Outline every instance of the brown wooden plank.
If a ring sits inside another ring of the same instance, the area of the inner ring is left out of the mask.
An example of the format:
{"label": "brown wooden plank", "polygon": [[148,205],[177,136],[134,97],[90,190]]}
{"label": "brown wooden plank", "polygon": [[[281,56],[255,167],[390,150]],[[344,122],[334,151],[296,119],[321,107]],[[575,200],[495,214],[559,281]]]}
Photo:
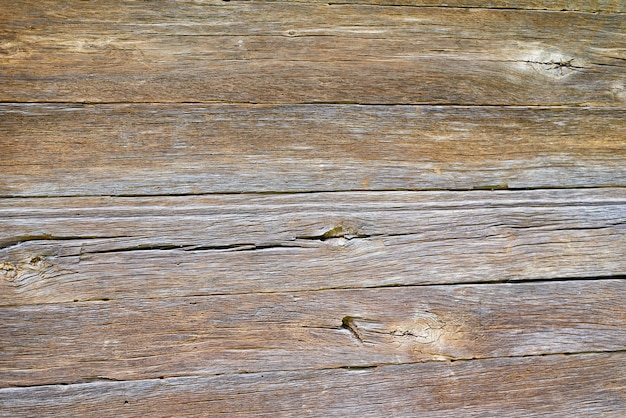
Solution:
{"label": "brown wooden plank", "polygon": [[0,305],[81,300],[265,292],[419,284],[480,282],[626,275],[626,262],[620,249],[626,248],[626,189],[612,189],[580,190],[435,192],[319,193],[276,195],[233,195],[125,198],[0,199],[0,278]]}
{"label": "brown wooden plank", "polygon": [[608,280],[411,287],[198,297],[37,305],[0,308],[0,386],[73,383],[102,379],[131,380],[174,376],[347,367],[367,367],[375,365],[447,360],[626,350],[626,279]]}
{"label": "brown wooden plank", "polygon": [[97,382],[74,385],[0,389],[0,417],[92,416],[202,416],[218,414],[228,416],[385,416],[392,412],[394,416],[465,417],[501,416],[514,417],[543,417],[596,416],[620,418],[626,413],[626,356],[622,353],[515,358],[500,358],[483,360],[410,364],[361,370],[283,371],[203,377],[185,377],[123,382]]}
{"label": "brown wooden plank", "polygon": [[606,106],[623,105],[626,100],[624,71],[626,16],[622,14],[558,13],[540,11],[311,4],[228,2],[209,6],[200,2],[131,2],[33,1],[15,2],[4,0],[0,9],[2,52],[0,60],[0,101],[109,102],[212,102],[289,103],[335,102],[394,104],[403,103],[561,105],[565,104]]}
{"label": "brown wooden plank", "polygon": [[0,389],[0,415],[9,417],[24,416],[95,415],[136,416],[140,415],[205,416],[209,413],[233,416],[385,416],[392,411],[395,416],[425,416],[434,417],[465,416],[472,417],[497,416],[517,417],[574,416],[597,416],[621,418],[626,411],[624,388],[626,372],[624,353],[522,358],[506,358],[450,363],[428,363],[383,367],[365,370],[331,370],[304,372],[279,372],[147,380],[131,382],[98,382],[79,385]]}
{"label": "brown wooden plank", "polygon": [[527,108],[487,107],[301,105],[277,106],[194,105],[110,105],[0,104],[0,195],[23,196],[151,194],[276,191],[505,188],[626,186],[626,109]]}
{"label": "brown wooden plank", "polygon": [[[291,3],[318,3],[335,5],[344,4],[366,4],[396,6],[427,7],[447,7],[470,8],[498,8],[528,10],[578,11],[582,12],[605,13],[622,13],[626,12],[626,4],[619,0],[587,0],[583,1],[557,0],[527,0],[523,1],[515,0],[415,0],[335,0],[331,1],[325,0],[266,0],[270,2],[278,2],[283,1]],[[207,0],[202,3],[212,3],[219,4],[222,0]],[[262,0],[251,0],[257,2]]]}

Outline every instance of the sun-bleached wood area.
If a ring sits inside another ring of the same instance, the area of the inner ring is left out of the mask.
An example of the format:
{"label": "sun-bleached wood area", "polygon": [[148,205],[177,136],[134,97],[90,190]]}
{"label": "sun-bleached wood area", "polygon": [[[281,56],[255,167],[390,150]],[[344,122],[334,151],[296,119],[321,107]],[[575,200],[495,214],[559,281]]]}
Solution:
{"label": "sun-bleached wood area", "polygon": [[135,416],[194,416],[519,417],[626,416],[626,4],[619,0],[564,1],[436,0],[142,1],[0,0],[0,417]]}

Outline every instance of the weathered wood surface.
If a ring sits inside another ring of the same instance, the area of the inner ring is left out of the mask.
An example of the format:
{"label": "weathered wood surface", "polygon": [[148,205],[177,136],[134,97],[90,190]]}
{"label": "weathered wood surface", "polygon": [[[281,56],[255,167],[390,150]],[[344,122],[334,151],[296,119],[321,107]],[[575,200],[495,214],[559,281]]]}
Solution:
{"label": "weathered wood surface", "polygon": [[453,0],[449,1],[433,0],[362,0],[340,1],[316,0],[289,0],[295,2],[332,4],[369,4],[393,6],[432,7],[471,8],[506,9],[519,10],[530,10],[577,11],[596,13],[622,13],[626,12],[626,6],[621,0],[584,0],[580,1],[558,0],[529,0],[521,2],[516,0],[493,0],[489,1],[481,0]]}
{"label": "weathered wood surface", "polygon": [[626,286],[623,280],[584,281],[411,287],[198,297],[37,305],[5,307],[0,310],[0,333],[12,337],[0,343],[0,387],[70,383],[107,379],[121,380],[274,371],[361,367],[418,362],[587,352],[626,351]]}
{"label": "weathered wood surface", "polygon": [[456,0],[260,1],[0,1],[0,417],[63,416],[520,416],[626,416],[626,64],[626,8],[621,0],[564,1]]}
{"label": "weathered wood surface", "polygon": [[452,415],[483,417],[487,411],[494,416],[527,417],[557,416],[561,417],[598,415],[619,418],[625,414],[623,391],[626,380],[626,356],[622,353],[561,356],[499,358],[476,361],[439,362],[376,367],[372,369],[337,369],[300,372],[282,371],[202,377],[187,377],[121,382],[100,382],[63,386],[0,389],[0,402],[9,409],[0,410],[0,416],[13,417],[6,411],[23,416],[34,410],[40,411],[40,416],[65,416],[69,409],[79,415],[115,415],[138,416],[146,414],[164,416],[205,416],[210,413],[237,416],[378,416],[393,412],[397,416],[448,417]]}
{"label": "weathered wood surface", "polygon": [[319,193],[276,195],[233,195],[209,196],[27,199],[3,199],[0,203],[0,279],[0,305],[60,302],[79,300],[180,296],[427,284],[619,276],[626,272],[626,188],[583,190],[522,191]]}
{"label": "weathered wood surface", "polygon": [[417,104],[578,105],[623,106],[626,99],[625,52],[626,15],[611,13],[556,13],[552,11],[356,5],[338,5],[277,2],[233,2],[214,4],[192,1],[172,2],[116,1],[103,4],[78,1],[3,0],[0,6],[1,47],[0,70],[2,86],[0,101],[35,102],[188,102]]}
{"label": "weathered wood surface", "polygon": [[319,106],[153,105],[0,104],[0,170],[0,195],[19,196],[179,194],[225,192],[439,189],[626,186],[626,109],[615,109],[407,106]]}
{"label": "weathered wood surface", "polygon": [[281,371],[200,377],[186,377],[119,382],[100,382],[63,386],[0,389],[0,401],[7,409],[0,409],[0,417],[28,416],[31,411],[39,411],[38,416],[66,416],[69,410],[77,415],[172,416],[203,416],[220,414],[230,416],[363,416],[376,417],[391,413],[397,416],[447,417],[454,415],[481,417],[486,415],[514,417],[544,417],[597,416],[621,418],[626,411],[624,404],[624,386],[626,382],[626,356],[622,353],[561,355],[536,357],[496,358],[476,361],[438,362],[386,366],[370,369],[337,369],[299,372]]}
{"label": "weathered wood surface", "polygon": [[[542,11],[546,10],[559,11],[576,11],[596,13],[622,13],[626,12],[626,6],[621,0],[581,0],[577,1],[563,0],[529,0],[521,2],[516,0],[449,0],[369,0],[331,1],[325,0],[281,0],[295,3],[317,3],[330,5],[353,4],[365,4],[391,6],[430,7],[461,8],[478,8],[524,10],[538,10]],[[224,0],[205,0],[203,4],[215,4]],[[280,0],[265,0],[271,2],[280,2]],[[257,2],[260,0],[253,0]]]}

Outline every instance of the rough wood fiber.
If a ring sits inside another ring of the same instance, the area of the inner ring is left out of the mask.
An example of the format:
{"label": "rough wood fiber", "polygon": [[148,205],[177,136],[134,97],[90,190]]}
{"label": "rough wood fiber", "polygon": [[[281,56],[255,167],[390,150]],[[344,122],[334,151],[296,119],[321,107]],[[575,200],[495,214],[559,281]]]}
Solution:
{"label": "rough wood fiber", "polygon": [[422,363],[363,369],[339,369],[299,372],[282,371],[202,377],[187,377],[120,382],[98,382],[65,386],[56,385],[27,388],[0,389],[0,417],[30,416],[31,411],[38,411],[38,416],[66,416],[68,409],[82,416],[108,414],[118,416],[205,416],[209,413],[230,416],[355,416],[380,417],[392,413],[396,416],[422,416],[446,418],[452,416],[483,417],[487,415],[514,417],[546,417],[597,416],[620,418],[625,415],[624,390],[626,383],[626,355],[622,353],[517,358],[500,358],[469,361]]}
{"label": "rough wood fiber", "polygon": [[[566,0],[527,0],[522,2],[514,0],[447,0],[443,1],[437,0],[352,0],[348,1],[308,0],[284,0],[282,1],[309,3],[317,3],[333,5],[348,4],[365,4],[395,6],[430,7],[473,8],[509,9],[530,10],[576,11],[596,13],[622,13],[626,12],[626,5],[620,0],[580,0],[576,1]],[[204,0],[203,4],[217,3],[224,0]],[[265,0],[269,2],[279,2],[282,0]],[[258,2],[261,0],[252,0]]]}
{"label": "rough wood fiber", "polygon": [[60,302],[77,300],[158,297],[368,287],[398,285],[479,282],[622,275],[626,270],[626,262],[620,249],[626,248],[626,189],[601,189],[593,190],[432,192],[324,193],[285,195],[251,195],[103,198],[11,199],[0,201],[0,285],[0,305]]}
{"label": "rough wood fiber", "polygon": [[0,0],[0,416],[405,416],[622,417],[626,415],[626,260],[626,128],[626,16],[623,1],[396,0],[318,1],[156,1]]}
{"label": "rough wood fiber", "polygon": [[278,106],[204,105],[118,105],[0,104],[0,170],[0,195],[21,196],[152,194],[270,191],[428,189],[571,187],[626,186],[626,109],[610,109],[410,106],[300,105]]}
{"label": "rough wood fiber", "polygon": [[626,18],[625,14],[558,13],[545,11],[320,4],[227,2],[218,6],[193,1],[173,2],[115,1],[104,7],[99,2],[34,0],[15,2],[3,0],[0,8],[1,46],[0,63],[1,101],[106,102],[164,102],[341,103],[416,104],[578,105],[623,106],[626,99],[624,70]]}
{"label": "rough wood fiber", "polygon": [[415,362],[626,350],[626,284],[624,280],[409,287],[179,298],[122,302],[113,301],[4,307],[0,309],[0,333],[11,336],[10,344],[0,342],[0,387],[83,382],[102,379],[127,380],[191,375],[374,366]]}

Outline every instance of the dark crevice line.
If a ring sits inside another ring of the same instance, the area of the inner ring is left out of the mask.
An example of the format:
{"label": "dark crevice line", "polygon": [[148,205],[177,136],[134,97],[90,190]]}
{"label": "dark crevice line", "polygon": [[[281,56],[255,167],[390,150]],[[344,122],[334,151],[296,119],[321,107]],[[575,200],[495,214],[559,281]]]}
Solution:
{"label": "dark crevice line", "polygon": [[[188,252],[199,251],[220,251],[224,250],[241,251],[249,251],[276,248],[293,248],[300,247],[293,241],[286,241],[288,242],[275,244],[269,243],[265,244],[243,243],[237,243],[221,245],[201,246],[203,245],[192,246],[167,244],[165,245],[158,245],[150,244],[104,250],[88,251],[80,252],[80,256],[99,254],[119,253],[141,251],[161,251],[178,250]],[[59,256],[62,257],[74,257],[77,255]]]}
{"label": "dark crevice line", "polygon": [[[308,246],[301,245],[303,241],[309,241],[324,242],[336,239],[343,239],[347,241],[375,238],[384,238],[418,236],[422,233],[413,231],[394,233],[381,233],[365,234],[349,230],[343,230],[343,226],[337,226],[320,235],[304,236],[296,236],[292,239],[280,242],[242,243],[234,243],[218,245],[154,244],[143,244],[103,250],[82,251],[78,254],[64,255],[58,255],[59,258],[99,254],[120,253],[139,251],[169,251],[174,250],[187,252],[220,251],[228,250],[237,251],[249,251],[278,248],[313,248]],[[42,241],[80,241],[118,239],[136,239],[131,236],[69,236],[36,235],[32,236],[20,236],[7,240],[8,244],[1,246],[0,250],[6,250],[27,242]],[[568,227],[549,229],[559,231],[588,230],[603,230],[621,226],[626,224],[621,221],[594,226]],[[494,225],[498,227],[523,230],[538,229],[545,230],[548,225],[532,226],[504,225]],[[499,234],[486,235],[469,237],[451,237],[436,241],[460,240],[482,238],[500,237]],[[601,206],[607,206],[612,202],[606,202]],[[439,211],[445,211],[447,208],[440,208]],[[617,205],[624,204],[617,201]],[[473,208],[466,208],[467,212]]]}
{"label": "dark crevice line", "polygon": [[[461,103],[454,102],[442,103],[409,102],[403,103],[367,103],[351,101],[321,101],[299,102],[263,102],[213,101],[169,101],[164,102],[154,101],[103,101],[99,102],[79,101],[0,101],[0,105],[28,105],[39,106],[43,105],[56,106],[75,106],[79,108],[86,106],[95,106],[118,105],[122,106],[133,105],[180,105],[235,106],[270,107],[282,106],[286,107],[297,106],[338,106],[389,107],[446,107],[463,109],[479,107],[483,108],[506,109],[510,108],[519,109],[550,109],[595,110],[599,111],[614,110],[626,110],[626,106],[609,105],[597,107],[599,106],[563,104],[515,104]],[[495,62],[527,62],[525,61],[515,61],[491,60]]]}
{"label": "dark crevice line", "polygon": [[626,66],[607,63],[592,63],[593,65],[611,67],[618,68],[622,70],[626,69]]}
{"label": "dark crevice line", "polygon": [[[445,283],[440,283],[394,284],[388,284],[367,286],[351,287],[334,287],[322,288],[314,290],[307,290],[303,292],[322,291],[345,290],[359,290],[393,288],[431,287],[466,286],[475,286],[503,284],[512,285],[532,283],[547,283],[570,282],[595,281],[626,280],[626,274],[618,274],[614,275],[595,276],[577,277],[534,278],[524,279],[502,279],[478,281],[453,282]],[[283,293],[296,293],[298,291],[288,291]],[[276,293],[282,293],[284,292],[273,292]],[[249,292],[253,294],[257,292]]]}
{"label": "dark crevice line", "polygon": [[[191,252],[214,251],[251,251],[284,248],[300,248],[305,249],[314,247],[302,245],[302,241],[324,242],[332,240],[343,239],[347,241],[375,238],[391,238],[398,237],[419,236],[420,232],[414,232],[363,234],[344,231],[340,226],[330,230],[321,235],[309,236],[296,236],[295,239],[278,242],[254,243],[236,243],[217,245],[152,244],[144,244],[133,246],[110,249],[90,251],[82,251],[77,255],[81,256],[99,254],[122,253],[141,251],[178,251]],[[559,231],[586,230],[603,230],[624,225],[626,222],[615,222],[599,226],[560,228],[553,229]],[[451,237],[439,239],[436,241],[465,240],[472,239],[499,238],[501,234],[493,234],[471,237]],[[507,226],[502,227],[525,230],[538,229],[545,230],[544,226]],[[59,258],[76,256],[76,254],[69,255],[58,255]],[[1,251],[10,247],[0,247]],[[112,237],[116,238],[132,238],[130,237]],[[17,245],[25,241],[20,241]]]}
{"label": "dark crevice line", "polygon": [[44,234],[40,235],[25,235],[13,237],[9,240],[4,241],[0,246],[0,250],[5,250],[19,245],[26,242],[37,241],[63,241],[86,240],[107,239],[130,238],[134,238],[130,236],[77,236],[59,236],[48,234]]}
{"label": "dark crevice line", "polygon": [[404,235],[412,235],[411,233],[393,234],[362,234],[357,232],[349,231],[344,231],[343,227],[339,226],[331,229],[320,235],[310,235],[297,236],[295,237],[296,241],[298,240],[313,241],[318,241],[322,242],[327,241],[333,239],[337,239],[342,238],[349,241],[356,239],[363,239],[375,237],[380,237]]}
{"label": "dark crevice line", "polygon": [[[320,236],[299,236],[292,240],[282,242],[270,243],[236,243],[220,245],[185,245],[165,244],[161,245],[155,244],[145,244],[134,246],[111,249],[80,252],[79,256],[99,254],[122,253],[140,251],[164,251],[177,250],[187,252],[218,251],[250,251],[280,248],[310,248],[298,244],[298,241],[318,241],[322,242],[334,239],[342,238],[347,240],[362,239],[373,237],[386,237],[415,235],[412,233],[364,235],[334,235],[332,230]],[[75,257],[76,253],[71,255],[61,255],[57,257]]]}
{"label": "dark crevice line", "polygon": [[615,227],[619,227],[626,224],[626,222],[614,222],[612,223],[606,223],[605,225],[595,226],[582,226],[578,227],[574,226],[568,227],[548,229],[549,228],[545,228],[551,225],[531,226],[517,226],[513,225],[509,226],[503,226],[511,229],[526,230],[540,229],[541,230],[564,231],[589,230],[600,230],[609,229]]}
{"label": "dark crevice line", "polygon": [[[410,8],[417,9],[421,8],[426,9],[441,9],[464,10],[468,9],[490,11],[512,11],[527,12],[564,13],[575,13],[597,15],[597,14],[608,15],[620,15],[626,13],[619,11],[608,11],[601,9],[587,10],[572,8],[552,8],[501,6],[494,5],[486,6],[458,5],[449,6],[443,2],[440,4],[410,4],[380,3],[367,1],[347,2],[334,2],[332,1],[324,3],[320,1],[304,1],[296,4],[311,6],[320,6],[324,5],[331,6],[358,6],[381,7],[379,8],[389,7]],[[266,5],[275,3],[284,4],[295,4],[292,1],[279,0],[273,1],[261,1],[257,3]],[[224,0],[233,5],[250,4],[251,2],[244,0]],[[220,5],[213,4],[212,7],[219,7]]]}
{"label": "dark crevice line", "polygon": [[506,359],[517,359],[541,357],[562,356],[580,356],[602,354],[626,354],[626,349],[621,349],[617,350],[595,351],[579,351],[567,352],[545,353],[531,354],[519,355],[497,356],[458,358],[447,360],[452,363],[457,362],[464,362],[485,360]]}
{"label": "dark crevice line", "polygon": [[[364,291],[374,289],[399,288],[441,287],[483,286],[502,285],[548,284],[550,283],[569,282],[600,281],[621,281],[626,280],[626,274],[618,274],[614,275],[579,277],[539,278],[525,279],[501,279],[493,280],[440,283],[425,283],[405,284],[401,283],[364,286],[352,286],[328,287],[315,289],[293,290],[258,292],[247,292],[237,293],[237,295],[272,294],[313,293],[311,292],[362,290]],[[222,293],[224,294],[195,295],[199,297],[224,296],[236,295],[232,293]]]}
{"label": "dark crevice line", "polygon": [[[573,61],[577,58],[573,58],[565,61],[542,61],[520,60],[507,60],[481,59],[476,61],[489,62],[514,63],[523,63],[541,65],[550,67],[547,71],[554,70],[558,70],[569,69],[573,71],[576,70],[593,70],[593,66],[607,66],[622,69],[626,68],[626,66],[609,63],[591,62],[586,66],[573,65]],[[571,108],[576,108],[575,106]]]}
{"label": "dark crevice line", "polygon": [[588,67],[579,66],[572,64],[575,58],[571,58],[573,59],[558,61],[543,61],[521,60],[507,60],[493,61],[496,62],[502,62],[523,63],[534,64],[546,66],[550,66],[552,70],[553,69],[573,69],[580,70]]}
{"label": "dark crevice line", "polygon": [[[590,10],[571,8],[525,7],[505,6],[491,5],[487,6],[471,5],[448,5],[444,2],[437,4],[419,4],[387,3],[379,3],[372,1],[340,2],[305,1],[297,2],[282,0],[257,0],[253,1],[245,0],[223,0],[223,3],[203,3],[201,7],[212,8],[228,8],[232,9],[246,5],[261,5],[268,6],[276,4],[321,7],[327,6],[378,7],[382,8],[389,7],[395,7],[419,9],[439,9],[464,10],[469,9],[491,11],[508,11],[531,12],[560,13],[576,13],[598,15],[596,14],[609,15],[622,15],[626,12],[618,11],[609,11],[598,8]],[[113,24],[125,24],[120,22],[106,22]]]}
{"label": "dark crevice line", "polygon": [[[556,13],[560,14],[567,13],[574,13],[596,15],[600,14],[605,15],[621,15],[626,12],[612,11],[607,11],[599,9],[593,10],[544,8],[530,8],[506,6],[480,6],[460,5],[450,6],[442,4],[428,5],[404,4],[383,4],[372,2],[359,2],[355,3],[343,2],[328,2],[327,5],[332,6],[359,6],[386,7],[435,9],[467,10],[468,9],[484,11],[511,11],[528,12],[551,13]],[[304,4],[317,4],[315,3],[307,2]],[[288,2],[280,1],[280,3],[290,3]]]}
{"label": "dark crevice line", "polygon": [[78,254],[66,255],[62,255],[59,257],[70,257],[90,255],[101,254],[122,253],[126,252],[145,251],[161,251],[179,249],[185,248],[178,245],[138,245],[134,246],[104,250],[87,251],[83,251]]}
{"label": "dark crevice line", "polygon": [[[550,104],[552,103],[540,104],[508,103],[509,104],[487,103],[437,102],[406,102],[398,103],[346,101],[296,101],[292,102],[266,101],[261,102],[251,101],[213,100],[198,101],[194,100],[150,101],[53,101],[46,100],[36,101],[5,100],[0,100],[0,105],[59,105],[80,107],[85,106],[116,105],[220,105],[264,107],[285,106],[351,106],[394,107],[406,106],[411,107],[440,107],[463,108],[517,108],[540,109],[556,108],[561,109],[583,109],[606,110],[626,110],[626,107],[617,105],[594,106],[584,103]],[[496,62],[507,62],[500,60]]]}
{"label": "dark crevice line", "polygon": [[165,193],[155,194],[151,193],[137,194],[130,193],[110,194],[87,194],[29,195],[0,195],[0,199],[44,199],[67,198],[107,198],[111,197],[118,198],[166,197],[206,196],[235,195],[289,195],[312,194],[347,193],[373,193],[396,192],[478,192],[490,191],[507,192],[532,191],[553,190],[579,190],[602,189],[621,189],[626,188],[626,185],[616,184],[607,184],[605,185],[581,186],[549,186],[527,187],[478,186],[463,188],[439,188],[435,187],[431,188],[396,188],[374,189],[346,189],[324,190],[323,189],[282,191],[278,190],[254,191],[232,191],[185,193]]}
{"label": "dark crevice line", "polygon": [[0,393],[23,390],[63,387],[65,390],[69,386],[108,384],[123,384],[169,380],[196,378],[204,378],[209,379],[224,376],[232,377],[238,375],[294,373],[313,373],[333,371],[375,371],[381,368],[392,367],[414,366],[429,363],[451,364],[455,363],[485,361],[503,359],[526,359],[568,356],[588,356],[622,354],[626,354],[626,349],[618,350],[594,351],[559,352],[501,356],[469,357],[454,358],[443,360],[427,360],[408,362],[387,363],[387,362],[365,364],[343,365],[331,367],[292,369],[283,369],[252,371],[223,372],[206,374],[185,374],[138,379],[118,379],[101,376],[92,378],[80,379],[76,381],[27,385],[16,385],[0,388]]}

